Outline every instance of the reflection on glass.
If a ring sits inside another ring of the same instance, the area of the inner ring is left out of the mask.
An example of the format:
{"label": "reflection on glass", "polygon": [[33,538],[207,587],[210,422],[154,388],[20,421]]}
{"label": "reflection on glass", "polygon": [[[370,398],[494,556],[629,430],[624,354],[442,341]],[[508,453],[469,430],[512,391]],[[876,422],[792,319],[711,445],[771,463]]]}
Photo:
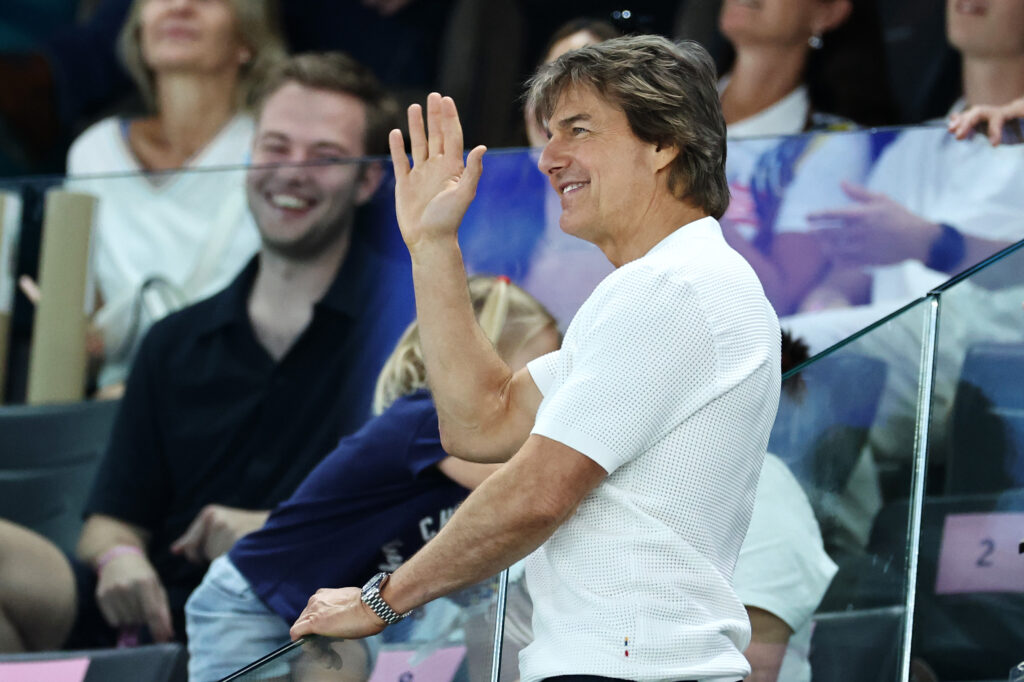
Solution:
{"label": "reflection on glass", "polygon": [[940,291],[940,319],[927,490],[923,509],[913,654],[928,664],[941,679],[999,679],[1024,653],[1024,558],[1017,551],[1024,529],[1024,394],[1021,390],[1024,368],[1024,246],[1013,247]]}
{"label": "reflection on glass", "polygon": [[265,680],[291,680],[297,682],[360,682],[367,680],[398,682],[428,681],[443,682],[489,680],[491,672],[497,588],[497,578],[434,601],[415,611],[405,620],[374,637],[363,640],[336,640],[314,637],[303,643],[282,649],[225,679],[234,682]]}
{"label": "reflection on glass", "polygon": [[[914,444],[924,326],[929,304],[921,300],[785,376],[780,404],[768,450],[784,462],[806,497],[825,551],[838,569],[818,592],[806,561],[808,537],[788,536],[788,542],[802,546],[778,546],[774,557],[764,560],[788,567],[791,578],[789,598],[783,581],[764,587],[783,603],[806,602],[806,624],[813,624],[813,635],[802,640],[799,627],[794,627],[786,656],[792,657],[809,650],[809,670],[787,679],[829,679],[896,680],[903,654],[901,645],[907,585],[906,559],[909,541],[907,517],[915,455]],[[895,461],[882,460],[871,443],[874,432],[895,430],[906,445]],[[763,581],[771,579],[771,571],[761,573]]]}

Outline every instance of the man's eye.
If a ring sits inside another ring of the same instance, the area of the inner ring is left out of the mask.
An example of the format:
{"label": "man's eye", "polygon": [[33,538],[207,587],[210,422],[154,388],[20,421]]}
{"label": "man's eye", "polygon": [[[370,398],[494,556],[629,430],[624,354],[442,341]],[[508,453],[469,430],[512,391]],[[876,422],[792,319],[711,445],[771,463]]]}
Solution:
{"label": "man's eye", "polygon": [[572,127],[572,131],[574,135],[579,135],[588,132],[586,128],[576,126],[578,127]]}

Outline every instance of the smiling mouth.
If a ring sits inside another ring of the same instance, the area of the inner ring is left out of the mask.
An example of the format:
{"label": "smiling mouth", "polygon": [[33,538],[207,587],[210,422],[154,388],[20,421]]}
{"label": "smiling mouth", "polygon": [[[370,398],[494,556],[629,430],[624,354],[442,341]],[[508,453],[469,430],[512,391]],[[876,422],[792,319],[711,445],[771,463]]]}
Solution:
{"label": "smiling mouth", "polygon": [[562,187],[560,192],[563,196],[571,193],[584,187],[588,183],[580,182],[570,183]]}
{"label": "smiling mouth", "polygon": [[305,211],[314,206],[316,201],[292,194],[280,193],[274,193],[267,197],[270,204],[280,209],[297,212]]}

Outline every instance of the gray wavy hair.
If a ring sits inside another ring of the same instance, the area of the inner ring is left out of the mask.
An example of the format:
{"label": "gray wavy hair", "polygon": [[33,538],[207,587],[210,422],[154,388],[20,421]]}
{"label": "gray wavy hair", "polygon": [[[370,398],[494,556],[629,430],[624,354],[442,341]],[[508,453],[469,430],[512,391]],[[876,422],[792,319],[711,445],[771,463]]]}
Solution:
{"label": "gray wavy hair", "polygon": [[695,204],[715,218],[721,217],[728,206],[730,196],[725,174],[726,144],[726,127],[719,100],[715,66],[708,52],[695,41],[672,42],[660,36],[641,35],[615,38],[567,52],[555,61],[540,67],[528,83],[527,101],[542,125],[546,125],[562,95],[570,88],[590,87],[607,101],[623,110],[634,135],[645,142],[676,147],[680,152],[669,169],[669,189],[677,199]]}

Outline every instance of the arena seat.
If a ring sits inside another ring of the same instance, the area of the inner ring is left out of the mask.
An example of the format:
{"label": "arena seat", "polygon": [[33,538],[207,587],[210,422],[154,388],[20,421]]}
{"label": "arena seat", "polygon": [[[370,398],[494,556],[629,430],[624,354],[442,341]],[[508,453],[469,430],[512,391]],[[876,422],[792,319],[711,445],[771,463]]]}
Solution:
{"label": "arena seat", "polygon": [[97,401],[67,404],[36,406],[13,406],[0,408],[0,432],[3,436],[3,444],[0,448],[0,516],[29,528],[47,537],[67,552],[72,552],[81,528],[81,512],[103,453],[119,407],[119,401]]}
{"label": "arena seat", "polygon": [[127,648],[48,652],[0,655],[0,679],[4,679],[4,664],[44,663],[74,659],[89,659],[88,668],[83,682],[187,682],[187,652],[181,644],[168,643]]}
{"label": "arena seat", "polygon": [[809,657],[812,670],[812,679],[833,682],[873,682],[896,679],[899,663],[899,642],[904,611],[900,605],[891,607],[816,614]]}
{"label": "arena seat", "polygon": [[1024,393],[1020,390],[1024,382],[1024,343],[982,343],[968,347],[953,403],[950,433],[950,446],[945,489],[947,494],[995,493],[1010,488],[1024,486]]}

